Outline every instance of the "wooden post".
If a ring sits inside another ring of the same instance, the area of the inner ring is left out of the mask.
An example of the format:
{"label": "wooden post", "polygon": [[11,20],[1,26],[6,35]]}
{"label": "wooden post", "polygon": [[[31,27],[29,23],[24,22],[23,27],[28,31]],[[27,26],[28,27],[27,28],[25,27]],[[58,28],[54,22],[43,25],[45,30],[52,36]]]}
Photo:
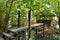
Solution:
{"label": "wooden post", "polygon": [[[20,10],[18,8],[18,27],[20,27]],[[20,40],[20,32],[18,32],[18,36],[17,34],[18,37],[17,40]]]}
{"label": "wooden post", "polygon": [[18,9],[18,27],[20,27],[20,11]]}
{"label": "wooden post", "polygon": [[30,39],[30,24],[31,14],[31,10],[29,10],[28,17],[28,40]]}

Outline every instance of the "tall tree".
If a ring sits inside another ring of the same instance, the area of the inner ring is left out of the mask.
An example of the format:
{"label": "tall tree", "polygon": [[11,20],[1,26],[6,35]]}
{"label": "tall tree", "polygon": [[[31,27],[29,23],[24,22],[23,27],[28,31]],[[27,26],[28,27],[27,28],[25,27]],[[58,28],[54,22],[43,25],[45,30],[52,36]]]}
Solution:
{"label": "tall tree", "polygon": [[[1,7],[2,10],[0,11],[0,14],[1,15],[0,18],[1,20],[0,19],[1,23],[0,23],[1,32],[3,32],[3,31],[7,31],[7,27],[8,27],[9,14],[10,14],[11,8],[12,7],[13,0],[10,0],[10,3],[8,7],[7,4],[9,3],[9,0],[6,0],[7,2],[5,2],[4,0],[2,1],[2,5],[1,5],[2,7]],[[4,17],[3,19],[2,17]],[[3,5],[3,6],[2,5]],[[4,12],[3,11],[4,11]],[[3,14],[4,13],[4,14]],[[4,29],[4,30],[3,29]]]}

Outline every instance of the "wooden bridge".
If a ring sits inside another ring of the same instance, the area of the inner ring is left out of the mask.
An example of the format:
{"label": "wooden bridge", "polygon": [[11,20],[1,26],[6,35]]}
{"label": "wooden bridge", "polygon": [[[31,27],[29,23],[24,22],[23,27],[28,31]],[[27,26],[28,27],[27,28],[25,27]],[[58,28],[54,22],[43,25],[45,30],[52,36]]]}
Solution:
{"label": "wooden bridge", "polygon": [[[19,32],[25,30],[29,29],[28,28],[28,26],[23,26],[25,27],[14,28],[16,29],[11,28],[13,29],[8,29],[9,31],[14,32]],[[31,29],[35,27],[37,27],[41,25],[43,25],[43,23],[36,23],[38,24],[34,24],[30,26]]]}
{"label": "wooden bridge", "polygon": [[[8,32],[4,32],[2,33],[4,40],[7,40],[7,38],[10,40],[16,39],[15,40],[19,40],[20,39],[20,34],[22,31],[23,33],[26,32],[27,29],[28,29],[28,26],[20,27],[19,28],[17,27],[17,28],[11,28],[11,29],[8,29]],[[36,27],[38,27],[44,24],[43,23],[36,23],[36,24],[33,24],[30,26],[30,30],[33,28],[35,29]],[[11,35],[10,33],[12,33]],[[19,37],[17,35],[19,35]],[[8,37],[6,38],[6,37]],[[17,39],[16,38],[17,37]],[[24,31],[24,32],[23,31]]]}
{"label": "wooden bridge", "polygon": [[[30,36],[30,33],[31,29],[35,28],[34,29],[37,33],[37,27],[42,26],[40,25],[44,25],[45,24],[38,22],[40,23],[34,24],[31,25],[30,21],[31,17],[31,10],[29,10],[28,15],[28,25],[26,26],[21,27],[20,24],[20,10],[18,10],[18,23],[17,28],[14,28],[8,29],[8,32],[3,32],[2,34],[4,39],[7,40],[8,37],[8,40],[14,40],[12,39],[19,40],[20,40],[20,33],[23,32],[23,33],[27,31],[28,31],[28,39],[26,40],[29,40]],[[44,22],[44,21],[45,20],[41,21]],[[44,28],[44,27],[43,26],[43,28]],[[44,29],[43,30],[44,32]],[[13,34],[10,34],[11,33]],[[17,37],[17,38],[16,39],[16,37]]]}

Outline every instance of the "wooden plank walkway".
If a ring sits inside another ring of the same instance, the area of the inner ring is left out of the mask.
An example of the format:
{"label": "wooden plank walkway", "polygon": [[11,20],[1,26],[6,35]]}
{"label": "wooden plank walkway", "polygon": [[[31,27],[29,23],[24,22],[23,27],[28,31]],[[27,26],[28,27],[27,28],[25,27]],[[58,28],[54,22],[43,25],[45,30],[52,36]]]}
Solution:
{"label": "wooden plank walkway", "polygon": [[15,37],[8,33],[3,32],[2,34],[7,37],[12,39],[16,38]]}
{"label": "wooden plank walkway", "polygon": [[[28,29],[28,26],[23,26],[25,27],[14,28],[16,29],[11,28],[13,29],[8,29],[9,31],[14,32],[18,32]],[[42,23],[36,23],[38,24],[34,24],[30,26],[31,28],[36,27],[44,24]]]}

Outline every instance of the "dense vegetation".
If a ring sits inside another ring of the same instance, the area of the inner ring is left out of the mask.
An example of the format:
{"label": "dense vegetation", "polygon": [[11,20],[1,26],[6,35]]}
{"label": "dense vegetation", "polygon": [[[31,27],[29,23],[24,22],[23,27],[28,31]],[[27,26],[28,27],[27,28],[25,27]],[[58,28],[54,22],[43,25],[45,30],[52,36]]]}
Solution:
{"label": "dense vegetation", "polygon": [[[39,17],[34,15],[39,15],[39,12],[43,12],[45,16],[45,18],[49,17],[51,17],[47,15],[55,15],[59,17],[60,19],[60,6],[59,8],[60,5],[57,5],[60,4],[59,1],[60,3],[60,0],[51,0],[53,1],[49,0],[28,0],[30,1],[26,0],[0,0],[0,26],[2,30],[6,28],[5,27],[9,26],[8,25],[8,21],[10,20],[12,25],[13,24],[16,22],[15,26],[16,24],[17,26],[17,17],[18,13],[17,10],[20,9],[21,13],[21,22],[22,24],[27,21],[27,15],[29,10],[31,10],[32,18]],[[10,18],[10,19],[9,20],[9,18]],[[24,18],[24,19],[23,20],[23,18]],[[2,29],[2,27],[3,27],[3,28]]]}

